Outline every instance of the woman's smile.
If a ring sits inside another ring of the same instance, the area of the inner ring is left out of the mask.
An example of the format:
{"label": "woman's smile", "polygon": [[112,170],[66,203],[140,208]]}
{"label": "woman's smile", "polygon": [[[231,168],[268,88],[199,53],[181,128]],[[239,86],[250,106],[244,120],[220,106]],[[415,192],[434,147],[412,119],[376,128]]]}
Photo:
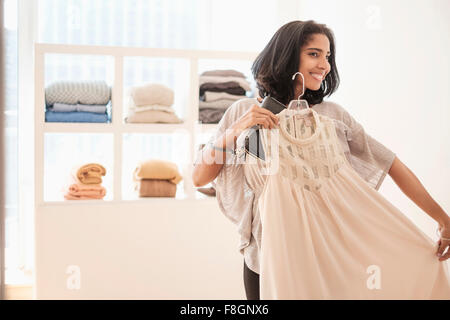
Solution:
{"label": "woman's smile", "polygon": [[323,74],[315,73],[310,73],[311,76],[315,79],[321,82],[323,81],[324,77],[324,75]]}

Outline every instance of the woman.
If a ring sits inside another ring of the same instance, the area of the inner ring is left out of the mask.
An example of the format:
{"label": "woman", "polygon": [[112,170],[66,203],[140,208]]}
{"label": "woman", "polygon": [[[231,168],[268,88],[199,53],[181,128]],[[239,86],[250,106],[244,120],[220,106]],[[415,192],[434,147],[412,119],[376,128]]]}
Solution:
{"label": "woman", "polygon": [[[444,254],[450,243],[450,218],[431,197],[417,178],[396,156],[393,152],[366,133],[362,127],[347,111],[337,104],[322,100],[326,96],[330,96],[339,86],[339,78],[335,62],[335,47],[333,33],[324,25],[309,21],[293,21],[282,26],[275,34],[253,64],[252,71],[258,87],[260,97],[270,95],[287,106],[291,100],[296,99],[302,92],[302,77],[292,77],[299,71],[304,77],[304,85],[306,90],[302,97],[318,113],[337,120],[336,132],[346,156],[356,172],[371,186],[378,190],[387,173],[407,196],[432,218],[437,222],[441,235],[436,253],[438,261],[447,260],[450,256],[450,249]],[[219,123],[217,132],[198,156],[193,173],[194,186],[202,186],[216,179],[216,188],[218,204],[222,211],[238,228],[241,238],[239,249],[244,256],[244,281],[247,299],[252,300],[259,299],[259,256],[261,248],[261,223],[257,205],[260,194],[245,177],[244,162],[240,161],[243,155],[243,146],[236,145],[240,134],[255,125],[260,125],[266,129],[273,129],[279,124],[277,116],[257,105],[258,100],[249,98],[237,101],[228,109]]]}

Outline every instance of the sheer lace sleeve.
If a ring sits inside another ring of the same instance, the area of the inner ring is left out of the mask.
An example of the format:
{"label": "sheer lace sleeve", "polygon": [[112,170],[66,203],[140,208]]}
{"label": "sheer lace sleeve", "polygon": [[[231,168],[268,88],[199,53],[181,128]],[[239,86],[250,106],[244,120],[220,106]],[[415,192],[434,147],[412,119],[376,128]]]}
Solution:
{"label": "sheer lace sleeve", "polygon": [[365,131],[362,125],[353,118],[346,110],[343,114],[343,122],[350,128],[347,131],[347,139],[350,152],[351,163],[355,170],[373,187],[378,190],[390,168],[395,157],[395,153],[367,133]]}

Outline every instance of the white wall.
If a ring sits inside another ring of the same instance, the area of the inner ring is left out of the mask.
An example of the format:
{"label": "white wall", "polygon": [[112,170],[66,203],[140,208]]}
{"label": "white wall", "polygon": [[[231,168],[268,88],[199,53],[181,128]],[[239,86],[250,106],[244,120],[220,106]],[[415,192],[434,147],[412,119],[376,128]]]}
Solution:
{"label": "white wall", "polygon": [[[336,39],[337,67],[341,77],[341,84],[337,92],[328,99],[338,103],[346,109],[363,125],[367,132],[396,153],[399,159],[407,165],[417,176],[431,195],[447,213],[450,213],[450,197],[448,193],[450,186],[450,131],[447,125],[450,119],[449,71],[450,43],[450,1],[446,0],[425,1],[421,0],[408,1],[404,0],[389,1],[385,0],[372,1],[364,0],[316,0],[312,1],[285,1],[280,16],[280,25],[292,20],[311,20],[328,25],[333,31]],[[435,229],[436,223],[431,218],[404,195],[391,178],[387,177],[379,191],[431,236],[436,240]]]}

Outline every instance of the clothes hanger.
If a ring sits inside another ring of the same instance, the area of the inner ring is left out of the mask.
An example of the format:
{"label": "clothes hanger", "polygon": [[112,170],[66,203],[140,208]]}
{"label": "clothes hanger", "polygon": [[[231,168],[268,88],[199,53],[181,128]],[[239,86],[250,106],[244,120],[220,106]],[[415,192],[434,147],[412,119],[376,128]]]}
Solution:
{"label": "clothes hanger", "polygon": [[[292,80],[295,80],[296,74],[300,74],[302,78],[302,92],[296,100],[292,100],[289,104],[287,109],[292,110],[293,110],[293,114],[288,117],[289,118],[295,117],[293,122],[294,126],[294,135],[297,139],[296,133],[296,130],[295,125],[296,127],[295,116],[298,115],[302,115],[302,117],[306,117],[312,114],[315,118],[316,116],[312,108],[310,108],[308,103],[307,100],[301,99],[300,99],[304,94],[305,91],[304,78],[303,74],[301,72],[297,72],[292,76]],[[317,119],[316,120],[316,124],[318,124]]]}
{"label": "clothes hanger", "polygon": [[297,100],[292,100],[289,105],[287,109],[294,110],[295,110],[294,114],[300,114],[301,110],[304,109],[308,111],[302,111],[302,113],[306,114],[310,114],[312,109],[310,108],[308,103],[307,100],[301,99],[300,99],[303,95],[305,91],[304,81],[304,77],[302,73],[301,72],[297,72],[292,76],[292,80],[295,80],[296,74],[300,74],[302,78],[302,92],[299,96]]}

